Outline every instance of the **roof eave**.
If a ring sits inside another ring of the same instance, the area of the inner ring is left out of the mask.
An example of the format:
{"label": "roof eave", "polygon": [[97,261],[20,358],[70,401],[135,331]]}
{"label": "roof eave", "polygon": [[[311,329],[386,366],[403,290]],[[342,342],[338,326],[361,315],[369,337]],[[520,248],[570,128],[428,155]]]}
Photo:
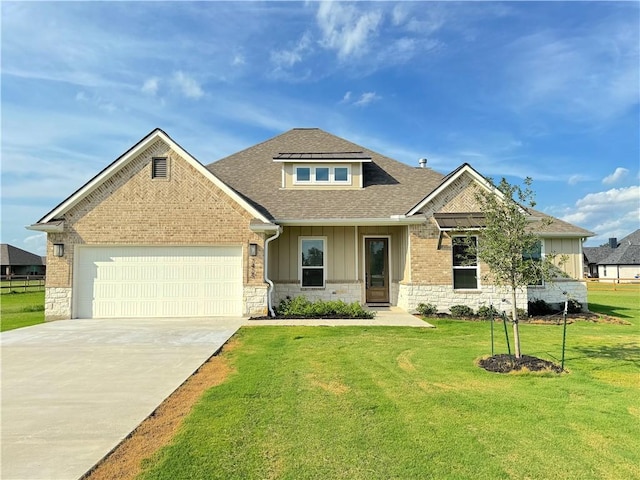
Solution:
{"label": "roof eave", "polygon": [[409,217],[402,215],[395,215],[384,218],[332,218],[310,219],[279,219],[275,221],[280,225],[285,226],[308,226],[312,225],[319,226],[357,226],[380,225],[412,225],[425,223],[425,217]]}
{"label": "roof eave", "polygon": [[53,222],[42,223],[38,223],[26,226],[25,228],[29,230],[42,232],[49,233],[60,233],[64,232],[64,221],[51,221]]}

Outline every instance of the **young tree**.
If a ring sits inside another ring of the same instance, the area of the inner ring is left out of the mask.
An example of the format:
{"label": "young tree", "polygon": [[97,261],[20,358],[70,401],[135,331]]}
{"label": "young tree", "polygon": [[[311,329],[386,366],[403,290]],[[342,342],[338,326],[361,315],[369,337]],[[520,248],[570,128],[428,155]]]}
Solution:
{"label": "young tree", "polygon": [[503,178],[497,186],[489,179],[490,190],[480,188],[476,193],[475,197],[485,218],[485,226],[482,230],[478,242],[469,242],[469,250],[490,267],[489,276],[496,285],[509,288],[511,293],[513,331],[516,359],[521,357],[519,328],[516,299],[516,289],[538,284],[543,281],[549,281],[559,273],[553,262],[555,257],[552,253],[543,257],[535,253],[540,251],[541,240],[538,232],[553,221],[547,217],[535,218],[527,211],[527,207],[535,207],[534,194],[531,188],[532,178],[524,179],[524,188],[510,184]]}

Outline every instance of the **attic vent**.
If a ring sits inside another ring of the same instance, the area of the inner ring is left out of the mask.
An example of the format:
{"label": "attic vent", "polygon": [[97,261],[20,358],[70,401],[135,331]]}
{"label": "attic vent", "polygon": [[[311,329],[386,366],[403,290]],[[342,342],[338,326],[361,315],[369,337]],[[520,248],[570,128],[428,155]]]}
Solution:
{"label": "attic vent", "polygon": [[159,158],[152,158],[152,178],[156,179],[157,178],[161,178],[166,179],[168,176],[168,172],[167,159],[168,158],[164,157]]}

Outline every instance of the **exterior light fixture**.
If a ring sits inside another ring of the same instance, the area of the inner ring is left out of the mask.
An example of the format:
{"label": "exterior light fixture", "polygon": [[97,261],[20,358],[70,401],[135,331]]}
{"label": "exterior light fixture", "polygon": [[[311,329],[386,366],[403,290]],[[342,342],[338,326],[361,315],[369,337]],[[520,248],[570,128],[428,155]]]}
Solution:
{"label": "exterior light fixture", "polygon": [[53,244],[53,250],[54,256],[59,257],[63,257],[64,255],[64,244],[56,243],[57,244]]}
{"label": "exterior light fixture", "polygon": [[249,255],[253,257],[257,256],[258,246],[256,243],[250,243],[249,246]]}

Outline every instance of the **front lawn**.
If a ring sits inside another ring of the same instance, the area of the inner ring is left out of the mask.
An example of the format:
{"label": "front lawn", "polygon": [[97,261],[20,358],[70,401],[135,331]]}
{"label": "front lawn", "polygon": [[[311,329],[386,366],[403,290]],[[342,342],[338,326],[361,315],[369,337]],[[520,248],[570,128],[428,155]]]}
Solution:
{"label": "front lawn", "polygon": [[27,326],[33,325],[44,322],[44,291],[38,292],[16,293],[8,293],[0,295],[0,331],[4,331]]}
{"label": "front lawn", "polygon": [[[473,364],[479,357],[490,354],[489,323],[430,319],[437,329],[368,327],[244,327],[236,336],[239,345],[224,354],[235,372],[222,384],[209,390],[194,408],[172,443],[145,464],[143,479],[419,479],[423,478],[446,479],[624,479],[640,478],[640,409],[639,398],[640,348],[637,341],[640,309],[633,299],[614,302],[605,313],[622,310],[631,325],[579,322],[569,325],[565,368],[570,372],[562,375],[503,375],[490,373]],[[521,325],[522,353],[558,361],[561,354],[561,325]],[[506,350],[496,328],[497,352]],[[605,298],[593,302],[604,306]]]}

